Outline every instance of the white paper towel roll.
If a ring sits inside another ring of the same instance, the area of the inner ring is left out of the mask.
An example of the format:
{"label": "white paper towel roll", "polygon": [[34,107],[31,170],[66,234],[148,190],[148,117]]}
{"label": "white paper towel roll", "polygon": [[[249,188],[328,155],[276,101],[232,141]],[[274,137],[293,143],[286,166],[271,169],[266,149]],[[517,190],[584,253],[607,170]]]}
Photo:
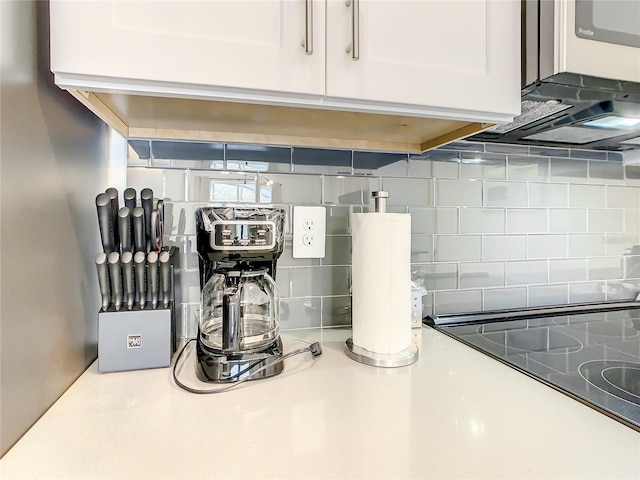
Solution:
{"label": "white paper towel roll", "polygon": [[352,312],[353,344],[359,347],[375,353],[390,354],[398,353],[411,345],[411,286],[410,265],[411,237],[410,214],[372,213],[361,213],[351,215],[352,241]]}

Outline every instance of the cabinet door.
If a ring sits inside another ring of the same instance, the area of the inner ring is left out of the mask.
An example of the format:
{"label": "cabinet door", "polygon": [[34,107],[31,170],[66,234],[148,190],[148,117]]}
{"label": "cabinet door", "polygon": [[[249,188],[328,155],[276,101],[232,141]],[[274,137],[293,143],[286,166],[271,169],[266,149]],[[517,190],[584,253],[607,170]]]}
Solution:
{"label": "cabinet door", "polygon": [[[359,22],[352,22],[353,1],[327,0],[327,95],[331,97],[464,110],[519,114],[520,102],[520,2],[511,0],[359,0]],[[355,35],[359,44],[359,57],[356,61],[346,50]],[[359,25],[354,33],[354,23]]]}
{"label": "cabinet door", "polygon": [[[196,88],[202,86],[233,90],[252,89],[318,95],[324,94],[324,39],[325,11],[324,0],[255,0],[159,1],[85,1],[51,0],[51,66],[54,73],[70,77],[122,79],[123,83],[161,85],[178,84]],[[313,53],[307,54],[303,45],[308,18],[305,9],[310,4],[313,9]]]}

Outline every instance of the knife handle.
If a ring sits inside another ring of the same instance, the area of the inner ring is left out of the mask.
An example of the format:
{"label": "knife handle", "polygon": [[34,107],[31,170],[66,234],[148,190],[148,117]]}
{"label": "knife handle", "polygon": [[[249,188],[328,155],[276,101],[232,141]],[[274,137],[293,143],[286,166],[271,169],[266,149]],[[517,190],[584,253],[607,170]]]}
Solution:
{"label": "knife handle", "polygon": [[118,219],[120,238],[121,249],[122,253],[128,252],[132,252],[131,224],[131,220],[130,211],[128,207],[122,207],[118,212]]}
{"label": "knife handle", "polygon": [[154,310],[157,306],[158,302],[158,256],[157,252],[150,252],[147,256],[147,264],[148,272],[149,288],[152,306]]}
{"label": "knife handle", "polygon": [[103,250],[107,255],[115,251],[115,246],[111,208],[111,201],[107,193],[98,194],[95,201],[97,210],[101,241],[103,248]]}
{"label": "knife handle", "polygon": [[170,257],[169,252],[164,251],[159,255],[160,277],[160,281],[162,297],[162,304],[163,308],[168,308],[170,301],[171,280],[170,273],[170,262],[169,264]]}
{"label": "knife handle", "polygon": [[123,297],[122,293],[121,276],[120,255],[116,252],[111,252],[108,257],[109,270],[111,282],[112,302],[116,311],[119,311],[122,305]]}
{"label": "knife handle", "polygon": [[140,251],[141,252],[136,252],[133,259],[134,263],[135,280],[136,292],[138,299],[139,308],[144,310],[146,302],[145,270],[145,253]]}
{"label": "knife handle", "polygon": [[105,189],[105,193],[109,196],[111,207],[111,221],[113,232],[114,244],[114,248],[116,251],[120,243],[119,239],[118,222],[118,213],[119,209],[118,194],[118,190],[112,187]]}
{"label": "knife handle", "polygon": [[146,239],[145,230],[144,215],[144,211],[142,207],[135,207],[132,212],[133,220],[133,228],[134,246],[135,252],[141,252],[146,253]]}
{"label": "knife handle", "polygon": [[97,271],[99,287],[101,295],[101,311],[107,311],[111,300],[111,296],[109,282],[109,277],[107,263],[107,255],[104,253],[100,253],[96,256],[95,260]]}
{"label": "knife handle", "polygon": [[133,256],[132,252],[128,251],[123,253],[121,257],[122,269],[122,278],[123,282],[124,298],[126,301],[127,310],[132,310],[135,303],[133,271]]}
{"label": "knife handle", "polygon": [[129,208],[131,212],[137,205],[136,204],[136,190],[132,188],[126,188],[123,194],[124,202],[124,206],[128,208]]}
{"label": "knife handle", "polygon": [[146,241],[146,250],[148,253],[151,249],[151,217],[153,209],[153,192],[150,188],[146,188],[141,190],[140,194],[142,207],[144,212],[145,239]]}

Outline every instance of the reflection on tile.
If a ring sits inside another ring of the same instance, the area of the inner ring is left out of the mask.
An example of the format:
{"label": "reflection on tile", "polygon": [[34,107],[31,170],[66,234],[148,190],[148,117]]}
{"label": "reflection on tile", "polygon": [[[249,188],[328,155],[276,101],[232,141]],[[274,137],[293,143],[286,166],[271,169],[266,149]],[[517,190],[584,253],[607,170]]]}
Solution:
{"label": "reflection on tile", "polygon": [[558,258],[567,257],[567,235],[528,235],[528,259]]}
{"label": "reflection on tile", "polygon": [[434,178],[450,178],[455,179],[459,178],[460,174],[460,165],[458,162],[434,161],[432,165],[432,170]]}
{"label": "reflection on tile", "polygon": [[482,290],[466,290],[462,291],[442,292],[435,292],[435,304],[434,309],[436,314],[462,313],[477,312],[482,311]]}
{"label": "reflection on tile", "polygon": [[529,287],[529,306],[532,307],[537,306],[556,305],[565,304],[568,302],[569,292],[568,285],[550,285],[548,286],[533,286]]}
{"label": "reflection on tile", "polygon": [[[206,161],[219,160],[223,160],[223,144],[219,143],[163,140],[152,140],[148,142],[149,152],[148,150],[149,158],[157,159],[186,160],[201,160]],[[130,141],[130,145],[134,146],[139,155],[145,154]],[[145,140],[141,141],[136,141],[136,145]]]}
{"label": "reflection on tile", "polygon": [[570,207],[575,208],[604,208],[606,205],[606,187],[598,185],[569,185]]}
{"label": "reflection on tile", "polygon": [[599,232],[624,232],[624,210],[620,209],[590,209],[588,212],[588,231],[592,233]]}
{"label": "reflection on tile", "polygon": [[505,282],[505,264],[501,262],[483,263],[460,263],[460,288],[463,289],[469,288],[490,287],[504,286]]}
{"label": "reflection on tile", "polygon": [[453,234],[457,233],[458,218],[457,213],[457,209],[453,208],[431,208],[409,207],[409,213],[411,216],[411,228],[412,234]]}
{"label": "reflection on tile", "polygon": [[481,237],[470,235],[465,236],[453,235],[436,235],[434,241],[435,261],[477,261],[481,260]]}
{"label": "reflection on tile", "polygon": [[436,206],[482,206],[482,182],[471,180],[460,180],[436,179]]}
{"label": "reflection on tile", "polygon": [[553,209],[549,211],[549,231],[553,233],[562,233],[585,232],[587,231],[587,210],[569,209],[557,210]]}
{"label": "reflection on tile", "polygon": [[507,219],[506,229],[507,233],[543,233],[548,231],[548,214],[547,210],[541,209],[507,209],[506,215]]}
{"label": "reflection on tile", "polygon": [[573,158],[587,159],[600,160],[607,160],[607,152],[605,151],[588,150],[576,149],[570,149],[570,157]]}
{"label": "reflection on tile", "polygon": [[640,232],[640,209],[625,209],[625,232],[629,233]]}
{"label": "reflection on tile", "polygon": [[320,296],[348,295],[350,282],[350,267],[346,266],[321,266],[313,268],[309,268],[291,267],[292,290],[291,295],[293,297]]}
{"label": "reflection on tile", "polygon": [[389,197],[387,200],[387,205],[392,206],[427,206],[432,205],[432,180],[426,179],[400,178],[394,178],[382,177],[382,189],[389,192]]}
{"label": "reflection on tile", "polygon": [[624,280],[623,282],[611,281],[607,281],[607,300],[611,301],[616,300],[634,300],[640,290],[640,280],[635,279],[633,280]]}
{"label": "reflection on tile", "polygon": [[366,177],[344,176],[323,176],[323,204],[346,205],[361,205],[370,195],[369,181]]}
{"label": "reflection on tile", "polygon": [[128,167],[126,170],[126,183],[128,188],[134,188],[136,191],[139,199],[140,191],[145,188],[149,188],[153,190],[154,194],[163,192],[163,169],[154,169],[142,167]]}
{"label": "reflection on tile", "polygon": [[607,198],[607,208],[640,208],[640,188],[635,187],[615,186],[606,186]]}
{"label": "reflection on tile", "polygon": [[412,272],[411,277],[413,281],[422,280],[424,287],[427,291],[446,290],[454,289],[458,288],[458,273],[457,264],[452,263],[450,264],[438,264],[412,265]]}
{"label": "reflection on tile", "polygon": [[195,235],[196,231],[195,222],[195,212],[197,208],[207,205],[207,203],[181,202],[178,203],[168,202],[165,205],[165,232],[175,235]]}
{"label": "reflection on tile", "polygon": [[363,173],[397,177],[408,177],[409,162],[407,154],[387,153],[369,152],[353,151],[353,165],[355,173]]}
{"label": "reflection on tile", "polygon": [[620,258],[590,258],[588,261],[588,280],[610,280],[622,278],[622,263]]}
{"label": "reflection on tile", "polygon": [[625,176],[627,185],[640,185],[640,165],[625,165]]}
{"label": "reflection on tile", "polygon": [[548,284],[548,262],[545,260],[536,260],[534,261],[512,262],[507,262],[506,271],[506,285],[513,285]]}
{"label": "reflection on tile", "polygon": [[632,250],[638,250],[640,243],[640,233],[631,234],[607,233],[605,241],[606,245],[606,255],[611,257],[613,256],[618,257],[625,254],[631,254]]}
{"label": "reflection on tile", "polygon": [[531,155],[545,156],[554,157],[569,157],[569,150],[564,148],[549,147],[537,146],[530,146],[529,149]]}
{"label": "reflection on tile", "polygon": [[440,148],[443,148],[464,151],[481,152],[485,151],[485,143],[480,143],[468,141],[455,141],[444,146]]}
{"label": "reflection on tile", "polygon": [[525,155],[529,153],[529,147],[520,145],[508,144],[487,143],[485,146],[485,150],[488,152],[515,154]]}
{"label": "reflection on tile", "polygon": [[279,265],[276,268],[276,283],[278,290],[278,292],[281,298],[286,298],[290,297],[291,292],[290,283],[290,269]]}
{"label": "reflection on tile", "polygon": [[433,262],[433,235],[411,235],[411,263],[418,263]]}
{"label": "reflection on tile", "polygon": [[532,207],[557,208],[566,208],[568,205],[568,186],[560,184],[553,184],[529,183],[529,206]]}
{"label": "reflection on tile", "polygon": [[588,163],[583,160],[573,160],[561,158],[550,158],[550,180],[553,182],[586,182],[588,178]]}
{"label": "reflection on tile", "polygon": [[505,233],[505,210],[501,208],[460,208],[460,233]]}
{"label": "reflection on tile", "polygon": [[624,166],[620,164],[598,161],[588,161],[589,167],[589,183],[622,184],[624,183]]}
{"label": "reflection on tile", "polygon": [[326,206],[326,235],[332,235],[349,234],[349,219],[351,208],[347,206]]}
{"label": "reflection on tile", "polygon": [[549,178],[549,159],[545,157],[538,157],[514,155],[510,155],[507,164],[507,178],[511,180],[547,181]]}
{"label": "reflection on tile", "polygon": [[606,284],[603,282],[589,282],[587,283],[582,283],[570,284],[569,289],[569,303],[581,303],[602,301],[606,301]]}
{"label": "reflection on tile", "polygon": [[347,326],[351,325],[351,296],[341,296],[337,297],[322,297],[322,327],[339,326]]}
{"label": "reflection on tile", "polygon": [[527,287],[516,287],[514,288],[490,289],[484,290],[484,310],[498,310],[505,309],[522,308],[527,306]]}
{"label": "reflection on tile", "polygon": [[427,159],[410,157],[409,164],[408,176],[412,178],[429,178],[433,176],[432,170],[433,162]]}
{"label": "reflection on tile", "polygon": [[317,328],[321,326],[321,298],[292,298],[282,300],[280,306],[280,329],[283,331],[300,328]]}
{"label": "reflection on tile", "polygon": [[321,265],[351,265],[351,236],[327,236],[325,239],[325,258],[321,259]]}
{"label": "reflection on tile", "polygon": [[154,195],[163,198],[170,199],[174,201],[186,201],[186,173],[181,170],[164,169],[163,172],[163,191],[154,191]]}
{"label": "reflection on tile", "polygon": [[486,181],[485,185],[484,206],[491,206],[518,207],[527,207],[527,183],[503,182]]}
{"label": "reflection on tile", "polygon": [[558,283],[573,282],[586,281],[588,277],[587,274],[587,259],[569,259],[555,260],[549,260],[549,279],[550,283]]}
{"label": "reflection on tile", "polygon": [[292,171],[291,158],[293,150],[289,147],[278,147],[255,145],[241,144],[239,145],[227,144],[225,156],[227,163],[227,169],[234,170],[261,172],[279,172],[288,173]]}
{"label": "reflection on tile", "polygon": [[482,258],[484,261],[493,260],[512,260],[525,259],[527,250],[527,237],[524,235],[488,235],[483,238],[483,250]]}
{"label": "reflection on tile", "polygon": [[328,171],[337,169],[346,172],[351,173],[352,153],[350,150],[339,150],[323,149],[305,148],[293,147],[293,155],[294,171],[302,173],[304,167],[309,166],[326,167],[325,171],[319,170],[313,173],[331,173]]}
{"label": "reflection on tile", "polygon": [[445,148],[437,148],[439,149],[430,150],[420,154],[410,154],[410,160],[416,159],[436,161],[449,161],[458,162],[460,157],[460,153],[458,150],[454,150]]}
{"label": "reflection on tile", "polygon": [[461,170],[461,178],[472,179],[487,179],[504,180],[506,177],[506,157],[495,159],[481,158],[483,159],[471,158],[469,154],[465,154],[460,166]]}
{"label": "reflection on tile", "polygon": [[181,286],[180,298],[182,303],[200,303],[199,270],[182,270],[180,273],[180,288]]}
{"label": "reflection on tile", "polygon": [[604,256],[605,252],[605,234],[571,234],[569,237],[569,244],[568,257],[579,257]]}
{"label": "reflection on tile", "polygon": [[271,187],[272,203],[306,204],[317,205],[321,205],[322,195],[322,177],[313,175],[299,175],[293,174],[289,175],[283,174],[267,174],[264,178],[271,183]]}

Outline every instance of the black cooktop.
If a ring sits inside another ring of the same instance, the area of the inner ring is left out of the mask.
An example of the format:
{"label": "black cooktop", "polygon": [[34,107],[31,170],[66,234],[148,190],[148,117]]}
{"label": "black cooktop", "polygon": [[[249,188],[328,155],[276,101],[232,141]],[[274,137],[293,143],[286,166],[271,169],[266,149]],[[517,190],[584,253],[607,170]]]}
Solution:
{"label": "black cooktop", "polygon": [[460,315],[433,316],[425,318],[424,323],[573,397],[640,432],[640,302],[608,302],[599,304],[589,304]]}

